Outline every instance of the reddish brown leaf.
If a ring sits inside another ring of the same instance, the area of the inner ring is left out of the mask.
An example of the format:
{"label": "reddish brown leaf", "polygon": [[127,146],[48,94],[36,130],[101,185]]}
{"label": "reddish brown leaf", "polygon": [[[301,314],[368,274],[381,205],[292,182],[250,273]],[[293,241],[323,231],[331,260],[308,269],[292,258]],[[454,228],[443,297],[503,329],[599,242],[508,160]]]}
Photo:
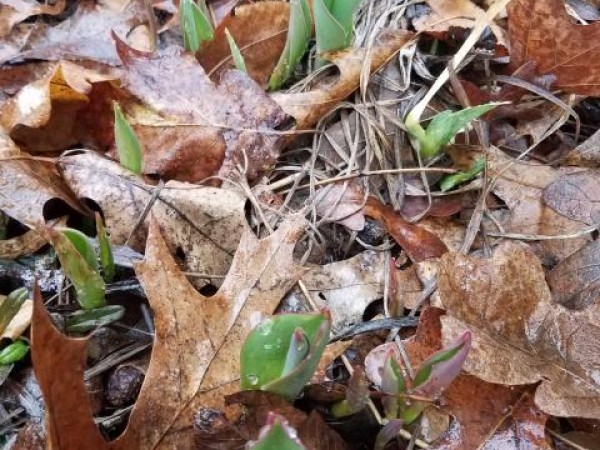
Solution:
{"label": "reddish brown leaf", "polygon": [[225,32],[226,28],[230,31],[244,58],[249,75],[260,85],[266,84],[285,46],[289,19],[289,3],[278,1],[264,1],[248,5],[242,5],[236,8],[233,14],[229,14],[222,22],[216,30],[214,39],[202,46],[197,56],[204,69],[213,81],[218,82],[224,71],[234,68],[234,64]]}
{"label": "reddish brown leaf", "polygon": [[239,71],[228,71],[222,76],[220,85],[213,84],[195,59],[174,46],[155,55],[137,51],[116,38],[117,49],[125,67],[122,79],[126,89],[154,111],[146,111],[133,121],[144,148],[144,172],[157,173],[167,178],[195,182],[216,174],[226,178],[238,164],[245,166],[247,176],[251,178],[272,165],[278,156],[282,141],[281,137],[268,133],[284,124],[289,119],[279,106],[269,98],[259,86],[245,74]]}
{"label": "reddish brown leaf", "polygon": [[600,60],[600,48],[597,44],[600,39],[600,23],[593,23],[586,26],[575,24],[566,12],[564,0],[513,0],[508,7],[511,56],[511,64],[516,68],[530,60],[536,62],[539,74],[553,74],[558,78],[555,86],[568,92],[594,96],[600,95],[600,66],[596,62]]}
{"label": "reddish brown leaf", "polygon": [[375,198],[370,196],[365,206],[365,213],[366,215],[382,222],[389,233],[414,261],[422,261],[431,258],[439,257],[448,251],[447,247],[438,237],[416,225],[407,222],[389,206],[385,205]]}

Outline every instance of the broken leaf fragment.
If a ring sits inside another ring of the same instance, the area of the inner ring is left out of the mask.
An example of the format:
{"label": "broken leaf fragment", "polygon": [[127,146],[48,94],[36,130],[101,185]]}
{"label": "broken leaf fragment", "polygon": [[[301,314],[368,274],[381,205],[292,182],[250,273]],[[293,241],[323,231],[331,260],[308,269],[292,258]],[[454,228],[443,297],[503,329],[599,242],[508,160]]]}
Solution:
{"label": "broken leaf fragment", "polygon": [[[290,400],[295,399],[313,375],[325,347],[329,340],[331,321],[329,314],[325,313],[316,314],[289,314],[279,315],[266,319],[251,332],[245,342],[241,352],[241,389],[257,389],[264,390],[278,394]],[[269,365],[263,362],[269,360]]]}

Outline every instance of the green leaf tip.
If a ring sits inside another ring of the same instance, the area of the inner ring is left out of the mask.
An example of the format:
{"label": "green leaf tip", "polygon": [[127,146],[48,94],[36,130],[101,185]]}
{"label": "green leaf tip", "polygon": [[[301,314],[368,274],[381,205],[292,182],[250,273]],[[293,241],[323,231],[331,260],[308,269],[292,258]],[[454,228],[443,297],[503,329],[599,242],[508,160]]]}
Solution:
{"label": "green leaf tip", "polygon": [[286,43],[284,49],[276,66],[269,80],[268,89],[272,91],[281,88],[288,80],[306,52],[311,38],[311,21],[310,8],[307,0],[291,0],[289,28]]}
{"label": "green leaf tip", "polygon": [[474,162],[471,168],[465,171],[461,171],[455,174],[449,175],[443,178],[440,183],[440,188],[442,192],[448,191],[461,184],[471,180],[484,170],[486,165],[486,158],[481,158]]}
{"label": "green leaf tip", "polygon": [[114,101],[113,105],[114,111],[114,131],[116,148],[121,165],[126,168],[137,174],[142,174],[142,148],[138,138],[129,122],[126,119],[118,103]]}
{"label": "green leaf tip", "polygon": [[9,365],[19,361],[24,358],[27,354],[29,350],[30,346],[24,340],[20,339],[13,342],[3,349],[0,353],[0,365]]}
{"label": "green leaf tip", "polygon": [[314,0],[313,4],[317,46],[317,51],[319,55],[329,52],[343,49],[348,47],[352,43],[354,27],[354,15],[362,0]]}
{"label": "green leaf tip", "polygon": [[429,159],[437,155],[442,149],[446,145],[453,139],[455,135],[471,122],[498,106],[497,102],[488,104],[471,107],[455,112],[451,111],[444,111],[433,117],[426,130],[422,128],[417,117],[414,116],[412,112],[407,116],[405,123],[407,131],[412,137],[418,148],[419,152],[423,158]]}
{"label": "green leaf tip", "polygon": [[180,0],[180,20],[184,42],[185,49],[193,53],[197,53],[203,42],[214,39],[214,30],[210,15],[206,5],[205,0],[201,0],[197,3],[193,0]]}
{"label": "green leaf tip", "polygon": [[[313,314],[284,314],[265,319],[249,335],[242,348],[241,355],[241,389],[264,390],[277,394],[290,400],[295,399],[300,393],[313,374],[325,347],[329,340],[331,320],[327,313],[317,313]],[[269,365],[263,362],[269,360]]]}
{"label": "green leaf tip", "polygon": [[239,48],[229,30],[226,27],[225,32],[228,42],[235,67],[239,70],[248,73],[244,58]]}
{"label": "green leaf tip", "polygon": [[292,428],[284,418],[272,412],[271,411],[267,417],[267,423],[260,431],[257,441],[247,443],[246,450],[307,450],[298,439],[296,431]]}

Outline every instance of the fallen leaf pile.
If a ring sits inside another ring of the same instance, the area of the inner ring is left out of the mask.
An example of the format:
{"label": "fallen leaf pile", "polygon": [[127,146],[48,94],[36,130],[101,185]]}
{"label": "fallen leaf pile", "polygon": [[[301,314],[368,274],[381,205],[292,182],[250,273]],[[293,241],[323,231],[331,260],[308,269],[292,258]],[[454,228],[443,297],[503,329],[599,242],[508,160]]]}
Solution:
{"label": "fallen leaf pile", "polygon": [[[168,450],[261,448],[271,432],[302,450],[498,450],[596,448],[600,438],[600,241],[600,5],[597,0],[425,1],[247,0],[0,0],[0,444],[12,450]],[[102,301],[93,308],[78,297],[84,276],[93,277]],[[479,105],[487,112],[448,137],[463,109]],[[449,143],[433,155],[418,150],[418,139]],[[293,379],[294,391],[285,399],[267,389]],[[269,81],[275,68],[291,76],[277,91]],[[341,38],[352,45],[330,53],[323,41]],[[190,52],[190,33],[214,34]],[[273,363],[271,356],[247,363],[262,351],[285,358]],[[299,317],[315,329],[309,333],[295,322]],[[55,251],[48,235],[65,239]],[[274,314],[300,314],[265,320]]]}

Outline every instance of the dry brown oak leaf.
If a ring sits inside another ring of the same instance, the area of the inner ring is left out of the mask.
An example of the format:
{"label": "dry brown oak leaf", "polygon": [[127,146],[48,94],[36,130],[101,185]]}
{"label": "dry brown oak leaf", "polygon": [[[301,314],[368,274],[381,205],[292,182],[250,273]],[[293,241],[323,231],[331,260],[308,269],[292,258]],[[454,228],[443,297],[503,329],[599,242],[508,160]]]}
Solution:
{"label": "dry brown oak leaf", "polygon": [[[110,34],[115,33],[139,49],[153,49],[153,39],[149,30],[149,10],[144,1],[140,0],[125,1],[121,0],[100,3],[93,0],[81,0],[74,14],[55,26],[44,23],[35,28],[27,37],[26,41],[28,50],[14,52],[0,53],[0,64],[7,62],[15,63],[30,60],[46,60],[57,61],[63,59],[78,61],[92,61],[114,66],[119,65],[120,61]],[[13,34],[17,35],[24,32],[19,28],[28,25],[23,24],[13,29]]]}
{"label": "dry brown oak leaf", "polygon": [[[189,184],[172,181],[168,182],[161,188],[145,183],[143,178],[127,170],[117,163],[93,152],[78,153],[61,156],[58,164],[64,181],[79,198],[91,199],[101,208],[112,243],[119,245],[127,243],[136,250],[143,251],[151,215],[155,217],[160,223],[172,253],[183,253],[182,267],[187,271],[210,275],[223,276],[227,273],[246,223],[244,212],[245,197],[231,190]],[[142,223],[137,224],[146,210],[147,215]],[[202,284],[204,279],[192,278]]]}
{"label": "dry brown oak leaf", "polygon": [[185,53],[180,47],[170,47],[155,54],[136,51],[115,36],[116,48],[124,66],[121,80],[125,89],[139,99],[146,108],[132,112],[132,123],[144,147],[144,173],[158,173],[164,178],[195,182],[217,174],[226,179],[237,166],[242,166],[247,176],[252,178],[273,165],[279,154],[283,138],[274,130],[287,126],[291,120],[278,105],[265,94],[264,90],[243,72],[234,70],[223,73],[219,84],[214,84],[192,55]]}
{"label": "dry brown oak leaf", "polygon": [[598,22],[585,25],[576,24],[567,14],[564,0],[514,0],[508,5],[511,64],[516,68],[530,60],[537,62],[538,74],[554,74],[558,79],[554,86],[567,92],[591,96],[600,95],[600,26]]}
{"label": "dry brown oak leaf", "polygon": [[[124,433],[115,441],[106,442],[93,421],[89,399],[83,380],[83,372],[85,368],[87,339],[75,339],[64,336],[54,327],[37,291],[32,326],[32,356],[34,368],[46,403],[46,431],[51,450],[115,450],[194,449],[193,415],[201,407],[222,408],[225,395],[239,389],[239,352],[248,333],[264,316],[273,312],[285,292],[294,285],[305,271],[293,262],[293,249],[305,226],[305,219],[295,216],[285,222],[269,237],[259,241],[248,227],[245,231],[228,276],[218,293],[209,298],[200,295],[187,280],[170,254],[156,221],[152,222],[144,261],[136,265],[136,273],[145,291],[154,312],[155,335],[151,361],[139,396]],[[65,369],[62,377],[56,379],[56,366]]]}
{"label": "dry brown oak leaf", "polygon": [[[491,179],[495,180],[493,187],[493,193],[503,200],[511,213],[507,215],[498,215],[497,218],[503,226],[506,233],[553,236],[560,235],[577,234],[585,225],[578,221],[558,213],[544,202],[543,193],[545,188],[567,173],[565,168],[556,168],[529,161],[521,161],[511,158],[493,145],[484,154],[476,146],[451,145],[446,150],[457,164],[461,161],[470,166],[474,160],[486,155]],[[534,243],[535,252],[545,261],[552,263],[561,260],[574,253],[590,240],[584,234],[581,238],[544,240]],[[499,231],[495,226],[491,226],[488,231],[497,233]]]}
{"label": "dry brown oak leaf", "polygon": [[239,48],[245,61],[249,76],[262,86],[266,84],[275,67],[284,48],[288,29],[290,3],[278,1],[263,1],[258,3],[240,5],[222,21],[215,31],[215,38],[202,46],[196,56],[206,72],[213,81],[217,82],[225,71],[235,67],[230,48],[225,32],[228,29]]}
{"label": "dry brown oak leaf", "polygon": [[444,340],[447,342],[468,327],[474,334],[473,347],[464,366],[468,372],[488,382],[515,385],[539,383],[535,396],[535,403],[549,415],[600,419],[600,302],[579,311],[570,310],[553,301],[539,260],[525,244],[506,242],[498,246],[489,260],[455,253],[445,254],[441,260],[438,288],[441,301],[448,314],[442,318]]}

